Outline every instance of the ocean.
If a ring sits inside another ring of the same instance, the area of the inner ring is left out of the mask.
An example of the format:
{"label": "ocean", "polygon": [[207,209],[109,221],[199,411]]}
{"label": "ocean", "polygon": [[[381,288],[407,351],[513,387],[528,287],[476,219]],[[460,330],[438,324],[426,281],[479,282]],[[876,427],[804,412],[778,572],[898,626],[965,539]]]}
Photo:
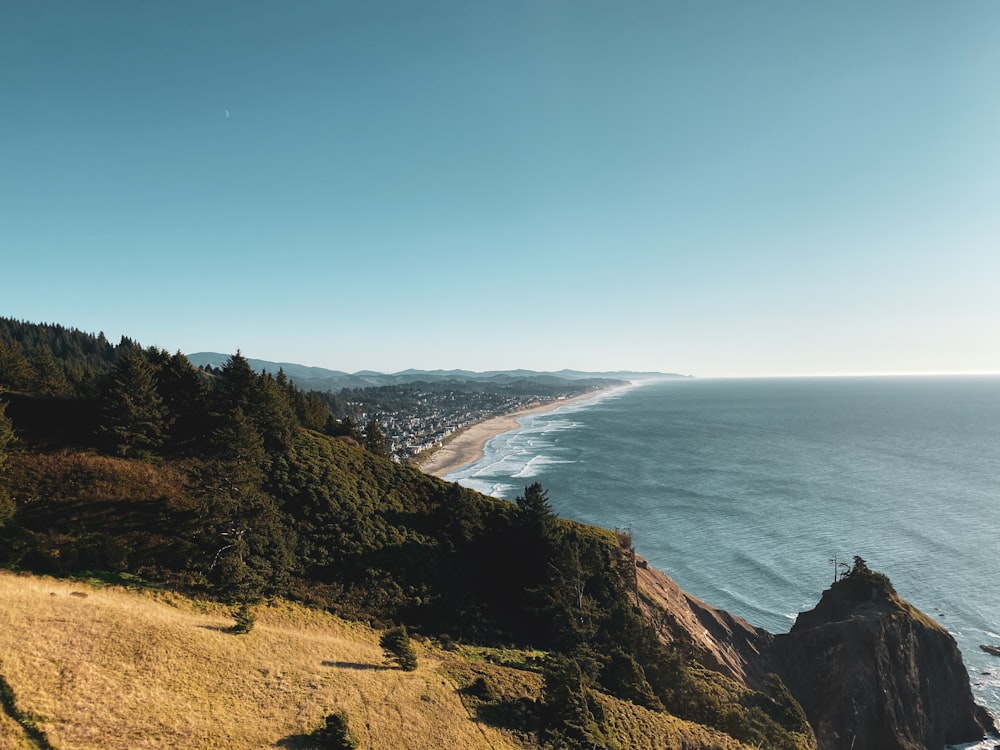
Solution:
{"label": "ocean", "polygon": [[637,384],[550,412],[523,418],[519,428],[491,440],[482,459],[445,477],[488,494],[513,499],[529,484],[540,481],[558,515],[609,528],[631,529],[637,552],[695,596],[775,633],[787,632],[798,612],[812,608],[833,579],[835,566],[861,555],[870,567],[889,576],[899,594],[949,629],[961,649],[977,701],[1000,717],[1000,658],[981,651],[980,644],[1000,644],[1000,376],[752,379],[674,379]]}

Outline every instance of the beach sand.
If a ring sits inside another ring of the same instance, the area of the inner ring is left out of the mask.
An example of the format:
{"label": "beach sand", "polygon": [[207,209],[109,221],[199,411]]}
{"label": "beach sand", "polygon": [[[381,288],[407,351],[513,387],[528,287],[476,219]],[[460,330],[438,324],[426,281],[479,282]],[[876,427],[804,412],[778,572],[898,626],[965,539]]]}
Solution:
{"label": "beach sand", "polygon": [[606,391],[601,390],[587,393],[571,398],[544,402],[516,411],[490,418],[457,431],[445,439],[442,446],[418,463],[417,467],[426,474],[442,477],[483,458],[486,443],[492,438],[518,427],[520,418],[530,415],[549,412],[566,405],[591,399]]}

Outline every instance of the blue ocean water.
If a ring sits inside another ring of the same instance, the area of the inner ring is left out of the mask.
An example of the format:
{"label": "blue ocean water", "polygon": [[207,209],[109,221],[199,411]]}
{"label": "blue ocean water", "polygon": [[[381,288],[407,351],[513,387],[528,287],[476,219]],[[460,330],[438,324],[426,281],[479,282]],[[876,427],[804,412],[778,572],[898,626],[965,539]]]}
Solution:
{"label": "blue ocean water", "polygon": [[775,633],[788,631],[797,612],[812,608],[833,578],[833,559],[850,562],[856,554],[890,577],[899,593],[950,630],[961,648],[977,700],[1000,716],[1000,658],[982,652],[979,644],[1000,644],[1000,376],[720,380],[680,379],[638,384],[545,414],[523,417],[520,427],[489,442],[483,459],[446,477],[486,493],[513,499],[528,483],[541,482],[557,514],[608,528],[631,528],[638,552],[692,594]]}

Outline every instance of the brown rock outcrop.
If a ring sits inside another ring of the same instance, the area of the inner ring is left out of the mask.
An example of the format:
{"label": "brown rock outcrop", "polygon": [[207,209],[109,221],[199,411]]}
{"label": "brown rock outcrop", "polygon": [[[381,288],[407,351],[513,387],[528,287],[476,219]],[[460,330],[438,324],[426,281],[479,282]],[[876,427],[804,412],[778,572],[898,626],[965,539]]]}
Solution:
{"label": "brown rock outcrop", "polygon": [[976,741],[997,729],[989,712],[974,703],[967,672],[954,639],[946,630],[898,596],[885,576],[871,571],[861,561],[850,574],[825,591],[816,609],[800,614],[789,634],[775,636],[760,666],[779,675],[804,709],[822,750],[938,750],[948,744]]}
{"label": "brown rock outcrop", "polygon": [[646,564],[640,557],[637,566],[638,586],[646,595],[641,605],[649,619],[654,623],[662,640],[677,643],[703,666],[731,677],[748,686],[758,687],[764,675],[755,669],[761,655],[770,645],[774,637],[771,633],[723,610],[715,608],[682,590],[670,577]]}
{"label": "brown rock outcrop", "polygon": [[886,576],[869,570],[859,557],[853,571],[824,592],[816,608],[800,614],[788,635],[774,635],[684,592],[671,578],[637,560],[637,585],[644,595],[640,604],[664,641],[673,642],[706,667],[731,677],[757,690],[767,672],[777,673],[807,714],[821,750],[939,750],[946,745],[976,741],[998,731],[992,716],[973,701],[968,675],[955,640],[945,629],[898,596]]}

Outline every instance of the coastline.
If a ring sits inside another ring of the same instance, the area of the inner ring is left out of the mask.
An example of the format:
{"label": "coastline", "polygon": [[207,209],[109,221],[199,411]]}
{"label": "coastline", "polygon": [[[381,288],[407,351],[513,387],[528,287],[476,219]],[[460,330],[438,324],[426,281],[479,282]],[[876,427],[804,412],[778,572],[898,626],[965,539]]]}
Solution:
{"label": "coastline", "polygon": [[571,398],[548,401],[496,416],[472,424],[455,432],[444,440],[441,446],[415,465],[418,469],[427,474],[441,478],[455,471],[479,460],[485,455],[485,446],[492,438],[517,428],[522,417],[550,412],[567,405],[589,400],[619,387],[614,387],[590,392]]}

